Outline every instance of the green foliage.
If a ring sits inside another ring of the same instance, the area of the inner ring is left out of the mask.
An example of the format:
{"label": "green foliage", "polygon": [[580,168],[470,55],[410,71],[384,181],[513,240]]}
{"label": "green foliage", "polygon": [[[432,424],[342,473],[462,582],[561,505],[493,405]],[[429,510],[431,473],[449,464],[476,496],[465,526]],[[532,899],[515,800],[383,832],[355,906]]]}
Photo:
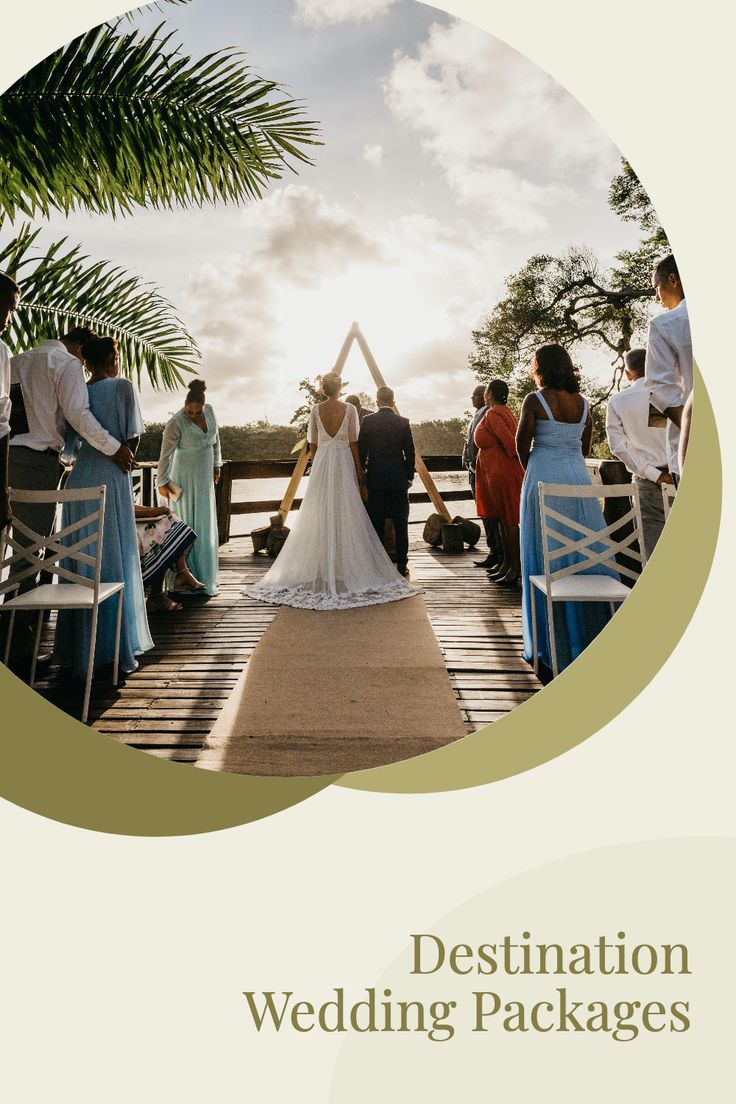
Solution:
{"label": "green foliage", "polygon": [[0,205],[10,218],[82,208],[95,213],[128,214],[136,204],[160,208],[219,201],[239,203],[259,196],[294,163],[311,163],[306,149],[319,143],[316,124],[303,118],[303,108],[274,82],[255,76],[240,53],[228,49],[194,60],[182,54],[168,33],[121,32],[116,26],[104,25],[77,38],[33,68],[0,97]]}
{"label": "green foliage", "polygon": [[[276,83],[255,75],[239,53],[227,49],[196,60],[184,56],[169,33],[122,31],[118,20],[79,37],[41,62],[0,97],[0,226],[20,215],[48,215],[78,209],[109,215],[129,214],[137,204],[161,208],[222,202],[238,203],[261,196],[270,182],[310,161],[308,149],[320,143],[316,124],[304,118],[303,107]],[[199,354],[195,342],[158,289],[111,263],[89,260],[79,248],[58,240],[44,253],[36,247],[38,231],[25,226],[1,247],[0,263],[23,284],[24,296],[9,341],[18,350],[80,323],[119,338],[126,373],[139,378],[144,370],[155,386],[175,387],[194,366]]]}
{"label": "green foliage", "polygon": [[91,262],[77,246],[67,247],[65,239],[55,242],[45,252],[35,249],[39,231],[23,226],[15,237],[0,250],[0,266],[22,285],[23,296],[5,337],[13,352],[27,349],[46,339],[57,338],[75,325],[86,325],[100,333],[115,336],[120,344],[123,373],[139,381],[144,370],[152,381],[170,388],[180,384],[184,374],[194,370],[199,353],[195,342],[169,303],[156,287],[106,262]]}
{"label": "green foliage", "polygon": [[[289,458],[293,448],[303,434],[293,426],[272,425],[260,422],[237,426],[220,426],[220,434],[223,457],[229,460],[283,460]],[[412,427],[416,446],[421,455],[461,455],[466,427],[461,418],[442,421],[438,420],[420,422]],[[137,454],[138,461],[157,461],[160,452],[164,423],[148,423]]]}
{"label": "green foliage", "polygon": [[473,333],[474,351],[471,357],[471,367],[483,382],[496,376],[517,378],[520,373],[528,374],[536,347],[549,342],[559,343],[572,351],[577,347],[602,347],[614,353],[614,364],[621,364],[624,353],[631,348],[632,338],[644,325],[652,292],[648,286],[627,286],[626,282],[602,271],[600,263],[589,249],[572,246],[560,256],[535,255],[506,282],[506,294],[488,315],[481,329]]}
{"label": "green foliage", "polygon": [[496,377],[507,379],[517,400],[534,388],[528,376],[536,346],[550,342],[562,344],[572,353],[582,349],[603,349],[612,354],[612,387],[603,390],[601,402],[620,381],[624,355],[646,328],[652,294],[650,277],[653,260],[668,249],[667,240],[649,199],[630,166],[626,161],[610,187],[609,204],[623,220],[638,222],[644,236],[638,249],[619,253],[616,264],[607,271],[593,252],[587,247],[572,245],[559,256],[539,254],[532,256],[519,271],[506,279],[506,295],[494,306],[473,336],[474,349],[470,357],[470,367],[482,383]]}
{"label": "green foliage", "polygon": [[626,286],[649,286],[654,262],[670,250],[669,242],[649,197],[629,163],[623,159],[621,171],[612,181],[609,193],[609,204],[623,221],[637,222],[644,236],[637,249],[620,252],[617,256],[619,264],[612,272],[614,286],[622,288]]}
{"label": "green foliage", "polygon": [[609,190],[609,207],[624,221],[636,222],[644,233],[662,233],[657,214],[648,195],[629,162],[622,158],[621,171],[613,178]]}
{"label": "green foliage", "polygon": [[[257,422],[238,426],[220,426],[220,437],[223,457],[228,460],[283,460],[289,458],[292,449],[298,438],[298,432],[292,427]],[[141,461],[155,461],[159,458],[164,423],[147,423],[136,458]]]}
{"label": "green foliage", "polygon": [[462,417],[442,420],[437,419],[423,421],[412,425],[412,431],[417,451],[423,456],[436,455],[461,455],[467,430],[467,423]]}
{"label": "green foliage", "polygon": [[150,0],[150,2],[141,4],[127,13],[122,18],[131,21],[139,14],[148,11],[162,11],[165,4],[169,4],[181,6],[191,3],[193,0]]}

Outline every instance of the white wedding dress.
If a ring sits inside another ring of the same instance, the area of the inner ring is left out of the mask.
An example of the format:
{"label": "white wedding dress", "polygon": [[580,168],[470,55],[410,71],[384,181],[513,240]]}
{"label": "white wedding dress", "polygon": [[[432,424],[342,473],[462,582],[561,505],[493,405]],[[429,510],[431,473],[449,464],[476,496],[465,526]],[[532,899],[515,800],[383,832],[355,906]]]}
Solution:
{"label": "white wedding dress", "polygon": [[326,432],[316,408],[312,409],[307,440],[318,445],[304,498],[288,537],[274,564],[260,582],[245,587],[242,593],[265,602],[315,610],[338,610],[391,602],[420,594],[422,589],[410,585],[399,573],[389,558],[371,523],[361,497],[350,442],[358,441],[359,423],[356,409],[348,403],[342,424],[333,438]]}

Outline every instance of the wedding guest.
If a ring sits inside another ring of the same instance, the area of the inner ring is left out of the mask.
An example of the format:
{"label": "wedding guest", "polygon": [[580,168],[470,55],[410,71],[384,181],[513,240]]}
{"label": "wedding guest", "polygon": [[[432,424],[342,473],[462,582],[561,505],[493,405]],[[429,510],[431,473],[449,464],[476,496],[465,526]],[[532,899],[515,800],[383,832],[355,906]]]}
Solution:
{"label": "wedding guest", "polygon": [[[11,379],[10,351],[4,341],[0,338],[0,533],[11,523],[11,512],[8,497],[8,468],[11,403],[10,397]],[[4,273],[0,273],[0,334],[4,333],[20,300],[21,290],[18,284]]]}
{"label": "wedding guest", "polygon": [[477,449],[476,474],[476,498],[479,516],[484,519],[493,519],[497,522],[502,544],[503,559],[497,570],[489,575],[498,585],[510,585],[518,583],[520,576],[519,522],[520,496],[524,473],[516,452],[517,420],[508,406],[509,386],[504,380],[496,379],[489,383],[484,394],[486,412],[475,429],[474,440]]}
{"label": "wedding guest", "polygon": [[669,471],[674,474],[676,483],[680,473],[678,450],[683,408],[693,388],[693,361],[692,342],[688,311],[684,290],[674,256],[669,253],[654,266],[652,280],[658,302],[665,308],[665,312],[650,322],[646,351],[645,388],[649,392],[652,405],[668,419]]}
{"label": "wedding guest", "polygon": [[[23,402],[28,431],[13,436],[10,443],[9,483],[16,490],[55,490],[64,471],[59,459],[69,426],[98,451],[109,457],[123,474],[132,469],[133,457],[127,445],[110,434],[93,415],[81,360],[82,344],[95,336],[87,327],[75,327],[58,340],[45,340],[38,347],[11,358],[11,381]],[[14,512],[18,521],[44,536],[51,533],[56,509],[54,504],[18,503]],[[32,650],[32,615],[20,611],[16,617],[10,665],[22,672]],[[20,593],[32,589],[38,582],[37,576],[24,579],[20,587]],[[17,529],[13,538],[24,547],[31,542],[21,531]],[[16,573],[24,568],[20,562],[15,569]]]}
{"label": "wedding guest", "polygon": [[476,460],[478,449],[474,440],[475,429],[486,414],[485,390],[485,384],[480,384],[474,388],[471,397],[471,402],[474,413],[468,428],[461,459],[462,465],[468,472],[468,477],[472,494],[475,499],[476,471]]}
{"label": "wedding guest", "polygon": [[184,522],[173,514],[169,507],[161,506],[149,507],[134,505],[135,517],[144,589],[148,589],[147,609],[151,612],[174,612],[182,609],[182,603],[170,599],[164,590],[165,577],[169,570],[175,570],[175,585],[203,589],[203,584],[192,575],[187,565],[187,556],[197,538],[193,530]]}
{"label": "wedding guest", "polygon": [[665,523],[661,484],[673,482],[668,466],[667,434],[665,428],[649,425],[649,412],[650,402],[644,381],[646,349],[633,349],[625,355],[625,375],[632,385],[609,399],[606,417],[606,432],[610,450],[626,467],[639,491],[645,549],[647,558],[651,556]]}
{"label": "wedding guest", "polygon": [[347,395],[344,401],[352,405],[357,410],[359,422],[361,424],[365,416],[371,412],[363,408],[359,396],[355,395]]}
{"label": "wedding guest", "polygon": [[485,384],[478,384],[470,395],[474,413],[468,428],[461,459],[462,465],[468,472],[468,478],[478,514],[485,531],[488,553],[483,560],[474,561],[475,566],[485,568],[498,567],[503,557],[500,540],[494,519],[481,517],[478,508],[476,490],[476,461],[478,450],[474,440],[475,429],[486,414],[485,395]]}
{"label": "wedding guest", "polygon": [[[66,489],[106,486],[101,568],[101,582],[124,582],[120,659],[120,671],[131,673],[138,668],[137,657],[153,647],[148,626],[136,531],[131,474],[120,467],[112,456],[97,448],[89,441],[70,434],[64,454],[77,455],[73,470],[66,483]],[[115,338],[93,336],[85,341],[81,351],[89,374],[89,412],[108,437],[122,440],[133,456],[144,426],[135,392],[129,380],[119,377],[119,355]],[[91,642],[91,612],[87,610],[62,611],[58,615],[54,652],[55,661],[66,667],[72,658],[75,677],[85,678]],[[115,649],[117,601],[111,600],[100,605],[96,637],[94,668],[112,663]],[[94,502],[65,502],[62,512],[62,529],[95,511]],[[92,577],[94,569],[70,558],[67,565],[76,572]],[[76,544],[92,527],[73,532],[65,541],[70,544]]]}
{"label": "wedding guest", "polygon": [[185,593],[196,589],[209,596],[217,595],[218,573],[218,534],[215,489],[220,477],[222,463],[219,431],[213,408],[205,401],[206,383],[202,380],[194,380],[190,385],[182,408],[165,426],[158,466],[158,492],[166,499],[175,498],[177,514],[197,535],[197,541],[191,553],[189,562],[192,573],[203,585],[194,587],[183,579],[173,586],[174,593]]}
{"label": "wedding guest", "polygon": [[[524,399],[516,439],[518,457],[525,472],[521,495],[520,524],[521,533],[522,619],[525,659],[533,661],[531,602],[536,601],[539,659],[546,669],[551,670],[551,654],[545,601],[536,588],[533,595],[529,580],[531,576],[544,574],[544,565],[538,484],[542,482],[589,486],[591,481],[584,459],[591,451],[592,423],[588,401],[580,393],[579,375],[566,350],[557,344],[546,344],[537,349],[531,374],[538,389]],[[608,603],[555,603],[555,623],[558,666],[561,671],[581,653],[611,618]],[[592,530],[602,530],[606,525],[597,499],[551,499],[554,510]],[[552,559],[555,570],[581,561],[578,553],[571,553]],[[608,574],[618,578],[618,572],[597,564],[585,573]],[[571,539],[580,534],[570,530]]]}

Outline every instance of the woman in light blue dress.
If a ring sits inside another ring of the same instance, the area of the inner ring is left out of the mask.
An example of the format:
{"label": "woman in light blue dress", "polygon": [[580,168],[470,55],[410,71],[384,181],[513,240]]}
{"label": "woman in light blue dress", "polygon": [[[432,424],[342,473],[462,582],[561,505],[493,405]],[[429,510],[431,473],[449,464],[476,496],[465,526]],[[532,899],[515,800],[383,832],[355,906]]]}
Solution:
{"label": "woman in light blue dress", "polygon": [[[529,576],[544,575],[544,563],[538,486],[539,482],[586,486],[592,483],[585,461],[591,447],[592,425],[588,402],[580,393],[579,377],[566,349],[549,343],[536,351],[532,374],[539,389],[524,399],[517,434],[517,451],[526,475],[522,486],[520,516],[524,658],[533,662],[531,602],[536,601],[539,661],[551,670],[549,631],[545,599],[536,588],[532,596]],[[567,603],[556,603],[554,609],[558,666],[563,670],[588,646],[611,618],[609,603]],[[605,521],[598,500],[588,498],[552,499],[547,501],[558,512],[595,531],[604,529]],[[553,559],[554,570],[582,560],[580,554],[573,553]],[[583,572],[610,575],[618,579],[618,572],[604,565],[596,565]],[[572,529],[563,534],[574,539],[581,535]]]}
{"label": "woman in light blue dress", "polygon": [[178,487],[182,491],[175,504],[176,513],[198,536],[188,560],[189,568],[196,581],[175,579],[174,592],[199,592],[211,596],[216,595],[218,579],[218,535],[215,493],[215,487],[219,481],[222,462],[218,425],[212,408],[205,400],[206,383],[196,379],[190,385],[183,408],[165,426],[158,468],[158,492],[163,497],[169,499]]}
{"label": "woman in light blue dress", "polygon": [[[154,647],[148,625],[135,520],[131,475],[123,472],[111,459],[72,434],[67,440],[65,455],[77,455],[74,468],[65,485],[68,490],[106,485],[101,571],[102,582],[124,582],[120,656],[120,671],[132,673],[139,666],[136,657]],[[90,409],[101,425],[113,436],[135,450],[144,427],[135,391],[129,380],[118,377],[118,345],[112,337],[94,337],[84,344],[82,352],[90,377],[88,382]],[[54,661],[66,667],[72,663],[75,677],[86,678],[91,634],[91,611],[60,611],[58,616],[54,650]],[[117,599],[110,599],[99,607],[94,664],[95,668],[114,662]],[[68,502],[63,506],[62,527],[95,511],[94,502]],[[95,569],[69,559],[68,566],[77,572],[92,577]],[[79,530],[67,538],[68,543],[75,543],[94,530],[93,526]]]}

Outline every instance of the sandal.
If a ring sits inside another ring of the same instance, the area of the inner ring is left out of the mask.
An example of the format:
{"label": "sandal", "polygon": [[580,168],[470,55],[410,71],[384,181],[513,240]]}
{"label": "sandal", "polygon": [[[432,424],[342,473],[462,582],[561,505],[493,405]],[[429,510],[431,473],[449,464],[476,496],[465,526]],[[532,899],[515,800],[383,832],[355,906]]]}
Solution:
{"label": "sandal", "polygon": [[174,586],[170,589],[175,592],[194,592],[206,589],[206,585],[198,580],[188,571],[184,573],[177,573],[175,579]]}
{"label": "sandal", "polygon": [[182,610],[183,606],[180,602],[172,600],[165,595],[161,595],[154,599],[149,599],[147,603],[147,609],[151,612],[165,612],[170,613]]}

